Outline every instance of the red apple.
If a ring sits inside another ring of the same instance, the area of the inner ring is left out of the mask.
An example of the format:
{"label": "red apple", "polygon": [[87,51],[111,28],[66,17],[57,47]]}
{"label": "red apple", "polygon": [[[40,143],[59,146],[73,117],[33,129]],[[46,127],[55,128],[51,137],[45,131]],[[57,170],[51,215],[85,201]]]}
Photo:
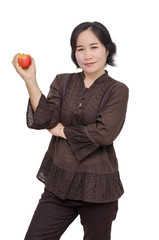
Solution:
{"label": "red apple", "polygon": [[31,64],[31,59],[30,55],[26,54],[22,53],[24,54],[19,54],[19,56],[18,60],[19,66],[21,66],[23,68],[29,68]]}

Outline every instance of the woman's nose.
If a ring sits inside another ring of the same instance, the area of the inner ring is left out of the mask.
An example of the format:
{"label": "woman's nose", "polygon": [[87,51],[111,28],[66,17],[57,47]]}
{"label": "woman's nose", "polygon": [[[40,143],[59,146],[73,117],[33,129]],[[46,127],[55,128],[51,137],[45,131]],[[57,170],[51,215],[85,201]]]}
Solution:
{"label": "woman's nose", "polygon": [[86,50],[85,53],[85,59],[91,59],[92,58],[92,54],[91,50]]}

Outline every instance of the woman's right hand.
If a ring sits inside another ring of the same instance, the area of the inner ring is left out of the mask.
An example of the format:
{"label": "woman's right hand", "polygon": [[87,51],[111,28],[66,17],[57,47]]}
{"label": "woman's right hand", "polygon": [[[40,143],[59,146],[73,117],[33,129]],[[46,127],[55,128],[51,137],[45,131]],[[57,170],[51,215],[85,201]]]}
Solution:
{"label": "woman's right hand", "polygon": [[29,94],[30,99],[33,110],[35,111],[39,102],[41,95],[42,94],[36,80],[36,69],[34,60],[31,56],[31,66],[29,68],[25,69],[19,66],[18,60],[19,56],[19,53],[15,55],[12,61],[12,63],[15,68],[17,72],[24,80],[26,84],[27,89]]}
{"label": "woman's right hand", "polygon": [[17,53],[13,58],[12,63],[15,69],[19,75],[23,78],[26,83],[26,84],[30,84],[34,82],[36,82],[36,68],[34,59],[31,56],[31,66],[29,68],[25,69],[23,69],[23,68],[19,66],[18,60],[19,56],[19,53]]}

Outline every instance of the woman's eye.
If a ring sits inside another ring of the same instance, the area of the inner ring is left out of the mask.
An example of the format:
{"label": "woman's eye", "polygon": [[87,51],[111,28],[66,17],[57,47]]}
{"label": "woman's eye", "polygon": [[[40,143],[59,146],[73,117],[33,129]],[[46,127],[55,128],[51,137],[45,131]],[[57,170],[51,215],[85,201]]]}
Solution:
{"label": "woman's eye", "polygon": [[79,49],[76,50],[78,51],[83,51],[83,48],[79,48]]}
{"label": "woman's eye", "polygon": [[93,46],[92,49],[96,49],[97,47],[98,46]]}

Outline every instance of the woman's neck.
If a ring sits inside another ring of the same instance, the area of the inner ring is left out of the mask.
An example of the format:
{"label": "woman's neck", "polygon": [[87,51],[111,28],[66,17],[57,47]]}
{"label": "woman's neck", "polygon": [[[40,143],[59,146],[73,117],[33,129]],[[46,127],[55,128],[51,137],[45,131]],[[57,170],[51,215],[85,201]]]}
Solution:
{"label": "woman's neck", "polygon": [[94,83],[94,81],[105,73],[105,68],[104,71],[103,71],[96,73],[88,73],[84,72],[85,77],[84,80],[85,87],[88,88]]}

